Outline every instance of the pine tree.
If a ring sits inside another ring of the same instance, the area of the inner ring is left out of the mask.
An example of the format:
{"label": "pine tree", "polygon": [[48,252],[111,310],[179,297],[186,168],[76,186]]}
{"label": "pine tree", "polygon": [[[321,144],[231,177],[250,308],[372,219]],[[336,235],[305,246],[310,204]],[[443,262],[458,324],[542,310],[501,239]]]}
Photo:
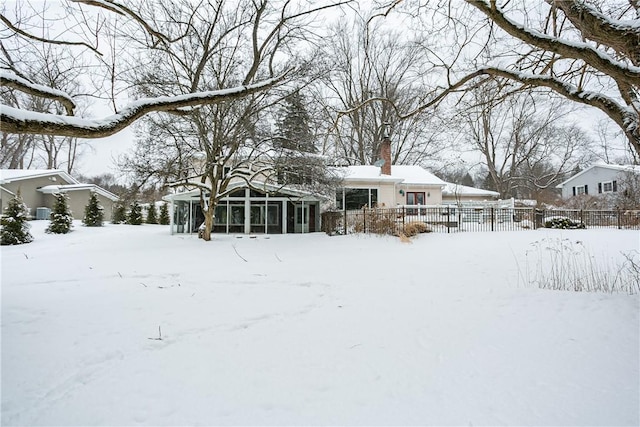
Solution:
{"label": "pine tree", "polygon": [[103,226],[104,213],[104,209],[99,203],[97,195],[95,192],[91,192],[90,198],[88,203],[85,208],[85,214],[82,222],[85,226],[92,227],[96,227]]}
{"label": "pine tree", "polygon": [[146,222],[148,224],[158,224],[157,213],[156,206],[155,208],[155,203],[152,202],[149,207],[147,211],[147,215]]}
{"label": "pine tree", "polygon": [[138,202],[134,201],[131,205],[129,214],[127,218],[127,223],[133,225],[140,225],[143,223],[142,208]]}
{"label": "pine tree", "polygon": [[311,118],[305,105],[305,101],[303,95],[298,91],[296,91],[286,97],[284,101],[284,105],[279,112],[280,118],[276,126],[278,133],[276,140],[281,147],[287,149],[299,152],[313,153],[316,152],[313,135],[310,129]]}
{"label": "pine tree", "polygon": [[123,203],[119,202],[115,207],[113,212],[112,221],[113,224],[117,224],[126,223],[127,221],[126,209]]}
{"label": "pine tree", "polygon": [[33,238],[29,231],[30,225],[27,223],[28,209],[22,200],[19,193],[9,201],[4,213],[0,220],[0,245],[14,245],[33,242]]}
{"label": "pine tree", "polygon": [[66,194],[62,193],[59,193],[55,195],[56,200],[51,215],[51,221],[45,232],[57,234],[66,234],[71,230],[73,217],[68,205],[68,198]]}
{"label": "pine tree", "polygon": [[159,220],[159,224],[164,225],[169,225],[170,223],[170,219],[169,217],[168,206],[166,202],[161,205],[160,210]]}

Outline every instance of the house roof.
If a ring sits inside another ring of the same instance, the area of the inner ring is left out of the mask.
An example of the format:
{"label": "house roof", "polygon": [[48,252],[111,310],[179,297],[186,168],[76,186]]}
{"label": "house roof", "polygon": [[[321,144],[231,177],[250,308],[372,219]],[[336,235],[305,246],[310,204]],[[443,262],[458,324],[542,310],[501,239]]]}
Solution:
{"label": "house roof", "polygon": [[79,182],[65,171],[54,169],[35,169],[31,170],[19,169],[0,169],[0,184],[10,183],[15,181],[34,178],[51,176],[53,177],[58,176],[68,183],[75,184],[79,184]]}
{"label": "house roof", "polygon": [[496,197],[500,195],[498,192],[488,190],[480,189],[473,187],[467,186],[451,183],[447,183],[445,188],[443,190],[443,195],[475,196]]}
{"label": "house roof", "polygon": [[47,194],[51,194],[63,192],[86,190],[94,191],[94,192],[112,200],[112,201],[116,201],[120,198],[114,194],[94,184],[72,184],[68,185],[50,185],[39,188],[37,191]]}
{"label": "house roof", "polygon": [[556,186],[556,188],[562,188],[565,184],[574,179],[582,175],[595,168],[600,168],[614,170],[622,172],[631,172],[640,174],[640,165],[616,165],[601,163],[597,163],[592,165],[572,176]]}
{"label": "house roof", "polygon": [[365,165],[363,166],[348,166],[335,169],[339,171],[344,170],[344,179],[348,181],[390,182],[417,185],[424,185],[443,186],[447,183],[420,166],[400,165],[391,165],[391,175],[387,175],[381,174],[381,167]]}
{"label": "house roof", "polygon": [[[256,188],[263,188],[267,191],[273,191],[279,193],[286,194],[293,197],[304,198],[308,198],[312,197],[315,199],[319,199],[323,197],[317,196],[311,193],[296,189],[256,181],[251,184]],[[191,199],[200,195],[200,189],[192,189],[194,190],[185,191],[163,196],[162,200],[166,201],[177,200],[186,200]],[[229,184],[227,191],[243,187],[247,187],[246,183],[242,182],[237,182]]]}

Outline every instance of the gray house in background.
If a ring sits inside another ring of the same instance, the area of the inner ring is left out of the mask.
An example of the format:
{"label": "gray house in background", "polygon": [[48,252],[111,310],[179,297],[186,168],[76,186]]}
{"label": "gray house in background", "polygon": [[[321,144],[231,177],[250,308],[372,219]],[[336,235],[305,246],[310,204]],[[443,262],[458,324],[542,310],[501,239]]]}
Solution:
{"label": "gray house in background", "polygon": [[55,203],[55,193],[66,193],[69,198],[69,206],[75,219],[83,219],[85,209],[92,191],[96,193],[100,204],[104,207],[104,221],[111,221],[113,206],[118,199],[116,195],[96,185],[81,183],[67,173],[61,170],[38,170],[0,169],[0,208],[2,213],[9,201],[19,192],[28,209],[32,219],[49,219],[49,213]]}
{"label": "gray house in background", "polygon": [[584,195],[613,195],[616,193],[624,191],[625,174],[640,174],[640,166],[628,165],[595,164],[574,175],[557,186],[561,190],[563,199],[569,199],[572,197]]}

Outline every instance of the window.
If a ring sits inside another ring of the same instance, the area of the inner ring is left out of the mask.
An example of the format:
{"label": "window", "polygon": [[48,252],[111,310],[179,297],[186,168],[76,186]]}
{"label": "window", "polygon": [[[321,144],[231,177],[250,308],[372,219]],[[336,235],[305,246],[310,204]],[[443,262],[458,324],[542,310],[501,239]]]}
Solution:
{"label": "window", "polygon": [[581,195],[588,194],[588,189],[587,185],[583,185],[585,186],[579,186],[575,187],[575,195]]}
{"label": "window", "polygon": [[257,205],[252,203],[251,208],[251,213],[250,217],[251,221],[251,225],[265,225],[265,219],[268,220],[268,225],[277,225],[280,223],[279,218],[279,206],[274,204],[266,206],[262,204]]}
{"label": "window", "polygon": [[336,192],[336,205],[338,209],[355,210],[360,209],[365,206],[374,207],[377,202],[378,190],[374,188],[354,189],[356,188],[344,188]]}
{"label": "window", "polygon": [[225,225],[227,222],[227,205],[225,204],[223,205],[218,205],[215,207],[214,218],[214,224],[217,225]]}
{"label": "window", "polygon": [[617,181],[613,181],[603,182],[598,184],[599,191],[600,193],[617,192]]}

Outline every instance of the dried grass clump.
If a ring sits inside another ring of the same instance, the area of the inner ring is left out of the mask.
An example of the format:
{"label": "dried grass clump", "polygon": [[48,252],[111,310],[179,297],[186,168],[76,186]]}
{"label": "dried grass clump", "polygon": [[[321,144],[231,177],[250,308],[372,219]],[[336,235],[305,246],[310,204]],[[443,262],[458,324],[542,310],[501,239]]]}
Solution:
{"label": "dried grass clump", "polygon": [[425,223],[416,221],[405,224],[403,234],[408,237],[412,237],[418,234],[432,232],[432,231]]}

